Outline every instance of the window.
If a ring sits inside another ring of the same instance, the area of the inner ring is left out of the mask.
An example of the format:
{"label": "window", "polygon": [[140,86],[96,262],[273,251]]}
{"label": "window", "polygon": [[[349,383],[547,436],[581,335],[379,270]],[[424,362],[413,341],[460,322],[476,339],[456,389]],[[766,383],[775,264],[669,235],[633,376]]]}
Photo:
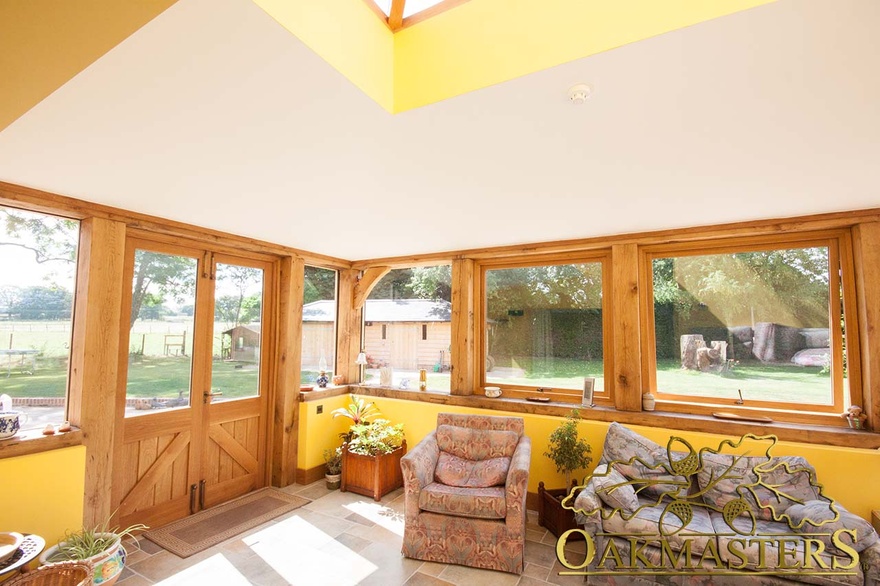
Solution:
{"label": "window", "polygon": [[76,258],[79,235],[78,221],[10,208],[0,207],[0,284],[0,393],[10,396],[13,410],[26,412],[28,420],[21,419],[23,428],[35,428],[66,420],[66,403],[76,269]]}
{"label": "window", "polygon": [[646,339],[653,344],[654,364],[648,373],[659,400],[821,413],[840,413],[850,401],[844,364],[844,316],[841,290],[839,244],[835,237],[771,245],[705,246],[683,251],[649,250],[648,258],[652,280],[651,330]]}
{"label": "window", "polygon": [[365,372],[365,384],[377,384],[381,383],[381,372],[384,367],[386,376],[391,373],[391,386],[418,389],[420,369],[426,370],[428,389],[446,391],[450,389],[451,301],[451,264],[434,266],[394,269],[384,276],[372,290],[364,305],[364,348],[368,361]]}
{"label": "window", "polygon": [[484,384],[501,385],[509,396],[508,389],[532,392],[539,388],[571,396],[579,402],[586,378],[595,378],[594,392],[598,395],[605,393],[604,366],[603,259],[583,263],[487,267],[483,273],[485,303],[483,312]]}
{"label": "window", "polygon": [[301,378],[303,384],[315,383],[322,370],[332,378],[335,367],[336,333],[337,306],[336,302],[337,292],[337,271],[319,267],[305,266],[303,309]]}

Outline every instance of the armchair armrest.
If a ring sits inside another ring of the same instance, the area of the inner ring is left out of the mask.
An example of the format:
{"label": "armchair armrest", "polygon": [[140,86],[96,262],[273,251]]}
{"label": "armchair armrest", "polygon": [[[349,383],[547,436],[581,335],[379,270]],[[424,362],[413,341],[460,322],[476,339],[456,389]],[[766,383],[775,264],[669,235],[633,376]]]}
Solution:
{"label": "armchair armrest", "polygon": [[601,513],[603,504],[596,492],[592,477],[587,484],[578,494],[573,504],[576,521],[579,525],[584,525],[585,530],[592,535],[595,535],[602,532],[602,520]]}
{"label": "armchair armrest", "polygon": [[436,432],[432,431],[401,459],[401,468],[403,477],[405,493],[405,517],[410,518],[417,516],[419,511],[419,493],[422,489],[433,481],[434,473],[439,456],[439,449],[436,439]]}
{"label": "armchair armrest", "polygon": [[531,445],[530,438],[522,436],[512,457],[505,487],[505,497],[507,510],[505,519],[508,530],[512,535],[525,535],[525,512],[531,456]]}

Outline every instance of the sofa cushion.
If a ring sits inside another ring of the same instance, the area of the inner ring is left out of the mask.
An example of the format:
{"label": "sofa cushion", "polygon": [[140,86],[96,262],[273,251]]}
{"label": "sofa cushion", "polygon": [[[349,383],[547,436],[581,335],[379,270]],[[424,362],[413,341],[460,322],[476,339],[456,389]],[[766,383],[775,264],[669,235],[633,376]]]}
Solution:
{"label": "sofa cushion", "polygon": [[639,498],[639,507],[633,516],[627,519],[620,515],[613,515],[603,521],[603,532],[627,535],[641,535],[658,536],[661,526],[671,548],[678,552],[689,541],[691,553],[698,555],[703,552],[707,541],[715,539],[713,526],[708,512],[703,506],[689,507],[691,517],[682,529],[682,519],[667,510],[668,502],[654,505],[655,501],[647,498]]}
{"label": "sofa cushion", "polygon": [[428,485],[419,492],[419,508],[425,511],[463,517],[491,519],[504,519],[506,515],[506,507],[505,490],[504,486],[479,488],[466,488],[449,486],[435,482]]}
{"label": "sofa cushion", "polygon": [[639,502],[634,489],[624,476],[613,467],[608,472],[608,466],[603,464],[597,467],[592,474],[591,481],[597,495],[606,506],[620,509],[631,514],[638,508]]}
{"label": "sofa cushion", "polygon": [[447,425],[439,425],[436,431],[436,438],[440,452],[447,452],[457,457],[473,461],[484,460],[501,457],[511,458],[516,449],[520,436],[512,431],[470,429],[462,427]]}
{"label": "sofa cushion", "polygon": [[668,468],[669,458],[666,448],[615,422],[609,426],[600,463],[607,464],[614,462],[614,467],[628,479],[646,481],[636,484],[636,492],[640,495],[657,497],[669,493],[686,493],[688,489],[688,480],[683,476],[673,475]]}
{"label": "sofa cushion", "polygon": [[440,451],[434,474],[434,480],[443,484],[458,487],[487,487],[505,484],[510,464],[510,458],[503,457],[491,458],[484,460],[473,461],[458,457],[446,452]]}
{"label": "sofa cushion", "polygon": [[741,512],[746,515],[749,509],[760,519],[773,520],[774,514],[778,518],[792,505],[819,498],[819,488],[814,485],[815,471],[803,458],[791,456],[774,458],[770,460],[766,457],[740,456],[703,452],[702,457],[702,466],[697,475],[703,500],[706,504],[721,508],[731,501],[742,497],[748,505],[748,509]]}
{"label": "sofa cushion", "polygon": [[[778,541],[769,542],[774,534],[785,538],[786,561],[788,565],[794,565],[796,561],[801,567],[786,571],[784,576],[797,582],[833,586],[860,586],[864,584],[864,575],[860,567],[826,573],[816,560],[816,556],[829,568],[833,568],[834,552],[822,551],[811,558],[809,568],[804,567],[804,553],[806,545],[803,538],[793,534],[787,523],[756,519],[754,529],[750,520],[740,516],[733,523],[743,534],[734,534],[720,514],[712,511],[711,518],[717,536],[719,557],[738,571],[743,570],[759,571],[764,570],[780,571],[779,548]],[[838,562],[845,565],[851,563],[851,558],[841,555]],[[753,529],[755,534],[748,535]]]}
{"label": "sofa cushion", "polygon": [[840,529],[856,530],[855,543],[848,534],[841,534],[840,539],[855,551],[860,552],[877,542],[880,538],[870,523],[858,516],[851,513],[839,504],[835,503],[838,514],[837,520],[833,521],[835,514],[827,500],[810,500],[802,505],[798,504],[790,506],[786,512],[791,520],[792,529],[798,533],[809,534],[825,543],[827,548],[832,551],[840,551],[833,543],[831,534]]}

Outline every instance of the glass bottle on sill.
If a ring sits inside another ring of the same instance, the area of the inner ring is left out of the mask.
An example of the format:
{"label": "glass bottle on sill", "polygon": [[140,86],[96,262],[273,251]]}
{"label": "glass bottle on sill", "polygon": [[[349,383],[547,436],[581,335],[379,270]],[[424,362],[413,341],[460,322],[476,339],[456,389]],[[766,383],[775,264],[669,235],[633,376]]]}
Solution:
{"label": "glass bottle on sill", "polygon": [[427,369],[419,369],[419,391],[427,391]]}

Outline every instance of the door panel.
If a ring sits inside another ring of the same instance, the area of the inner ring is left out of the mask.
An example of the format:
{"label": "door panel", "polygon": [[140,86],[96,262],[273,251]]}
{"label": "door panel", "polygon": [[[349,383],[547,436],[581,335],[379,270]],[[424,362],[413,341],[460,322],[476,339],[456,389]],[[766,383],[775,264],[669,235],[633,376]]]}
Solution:
{"label": "door panel", "polygon": [[[119,522],[125,526],[139,521],[155,527],[266,485],[266,427],[268,407],[265,370],[271,350],[261,332],[272,325],[264,308],[270,301],[273,264],[266,261],[215,255],[208,251],[130,237],[127,250],[127,282],[132,283],[126,314],[138,317],[123,326],[123,343],[120,350],[120,370],[127,374],[117,394],[117,447],[113,473],[113,500],[119,507]],[[238,349],[251,351],[225,357],[216,340],[240,325],[250,326],[246,344],[239,344]],[[144,307],[172,313],[170,317],[144,313]],[[154,262],[152,275],[143,272],[146,262]],[[157,279],[165,279],[163,287],[156,287]],[[132,306],[139,304],[142,309],[132,312]],[[145,287],[143,279],[155,279]]]}

